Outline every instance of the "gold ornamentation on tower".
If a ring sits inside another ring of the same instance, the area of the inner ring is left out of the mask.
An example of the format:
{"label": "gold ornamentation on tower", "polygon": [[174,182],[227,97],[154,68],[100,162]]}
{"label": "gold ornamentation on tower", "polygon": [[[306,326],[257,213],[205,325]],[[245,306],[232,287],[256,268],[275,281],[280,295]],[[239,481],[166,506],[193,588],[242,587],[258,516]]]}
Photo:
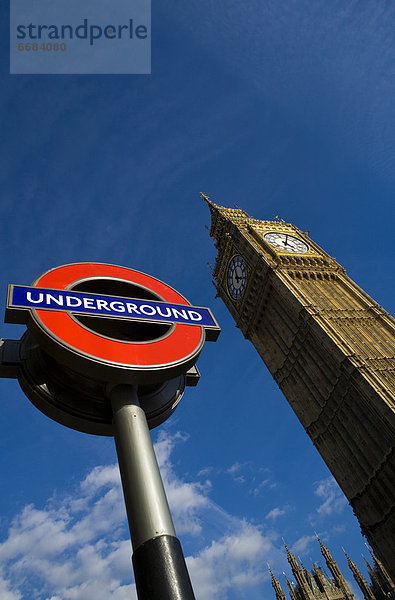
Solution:
{"label": "gold ornamentation on tower", "polygon": [[394,375],[394,319],[350,279],[343,268],[310,238],[307,233],[284,221],[268,221],[255,219],[239,208],[231,209],[219,206],[202,195],[211,212],[211,234],[218,252],[213,276],[217,290],[245,337],[252,342],[348,499],[360,523],[362,532],[395,580],[394,452],[395,406],[393,397]]}

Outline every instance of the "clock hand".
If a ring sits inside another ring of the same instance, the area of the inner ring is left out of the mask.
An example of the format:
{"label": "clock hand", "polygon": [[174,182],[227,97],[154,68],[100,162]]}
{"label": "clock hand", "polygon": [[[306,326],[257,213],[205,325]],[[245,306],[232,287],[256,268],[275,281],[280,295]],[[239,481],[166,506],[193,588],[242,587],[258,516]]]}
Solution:
{"label": "clock hand", "polygon": [[240,278],[241,280],[243,275],[241,274],[242,275],[238,275],[237,270],[236,268],[235,272],[235,276],[238,282],[239,280],[240,282]]}

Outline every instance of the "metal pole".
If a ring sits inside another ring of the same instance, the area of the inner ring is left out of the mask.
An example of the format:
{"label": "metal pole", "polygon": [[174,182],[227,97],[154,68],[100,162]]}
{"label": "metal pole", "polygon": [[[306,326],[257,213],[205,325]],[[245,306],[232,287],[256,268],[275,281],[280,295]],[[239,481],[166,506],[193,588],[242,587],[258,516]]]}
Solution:
{"label": "metal pole", "polygon": [[145,414],[139,403],[136,385],[117,385],[109,388],[108,395],[111,401],[113,413],[114,434],[133,550],[133,563],[137,592],[139,600],[195,600],[181,545],[176,535],[154,450]]}

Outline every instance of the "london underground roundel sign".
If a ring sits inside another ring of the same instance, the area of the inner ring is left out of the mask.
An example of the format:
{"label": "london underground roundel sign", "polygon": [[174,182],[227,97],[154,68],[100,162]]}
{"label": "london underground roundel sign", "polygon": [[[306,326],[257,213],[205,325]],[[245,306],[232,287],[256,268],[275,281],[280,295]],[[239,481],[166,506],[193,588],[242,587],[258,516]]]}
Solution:
{"label": "london underground roundel sign", "polygon": [[39,276],[31,286],[9,285],[6,315],[6,322],[24,322],[43,348],[61,362],[78,372],[103,381],[143,383],[165,380],[185,372],[194,365],[206,340],[215,340],[220,330],[210,310],[206,308],[194,307],[179,293],[170,286],[151,276],[125,267],[98,263],[76,263],[56,267]]}

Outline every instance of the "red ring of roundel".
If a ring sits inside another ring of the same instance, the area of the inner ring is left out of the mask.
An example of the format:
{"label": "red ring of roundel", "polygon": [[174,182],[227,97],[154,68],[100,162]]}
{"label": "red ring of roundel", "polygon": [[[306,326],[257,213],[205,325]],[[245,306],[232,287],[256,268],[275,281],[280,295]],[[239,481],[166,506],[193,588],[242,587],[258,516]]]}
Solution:
{"label": "red ring of roundel", "polygon": [[[49,334],[74,349],[77,353],[81,353],[106,362],[120,364],[126,367],[137,367],[146,368],[169,365],[179,362],[194,354],[200,348],[204,332],[201,327],[183,324],[176,324],[173,331],[166,338],[144,344],[109,339],[97,333],[89,331],[77,322],[66,312],[42,310],[34,310],[37,316]],[[125,267],[96,263],[78,263],[58,267],[51,270],[39,277],[33,284],[37,287],[43,287],[57,289],[65,289],[76,281],[92,277],[100,277],[121,279],[144,286],[159,295],[167,302],[190,306],[187,300],[176,291],[162,282],[148,275]]]}

